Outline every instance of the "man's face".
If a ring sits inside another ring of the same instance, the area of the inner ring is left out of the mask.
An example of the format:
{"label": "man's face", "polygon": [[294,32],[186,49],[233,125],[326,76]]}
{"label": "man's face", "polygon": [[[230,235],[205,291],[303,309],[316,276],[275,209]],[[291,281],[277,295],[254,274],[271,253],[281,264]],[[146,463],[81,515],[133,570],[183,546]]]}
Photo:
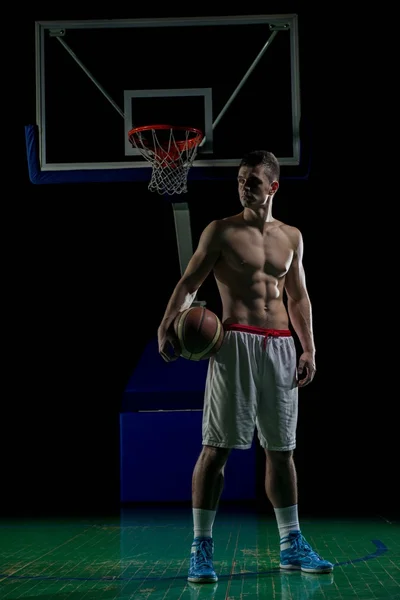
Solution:
{"label": "man's face", "polygon": [[263,165],[259,165],[255,167],[243,166],[239,169],[238,178],[238,188],[240,200],[243,207],[255,208],[263,205],[266,201],[268,196],[274,193],[274,183],[277,184],[277,182],[271,183],[267,176]]}

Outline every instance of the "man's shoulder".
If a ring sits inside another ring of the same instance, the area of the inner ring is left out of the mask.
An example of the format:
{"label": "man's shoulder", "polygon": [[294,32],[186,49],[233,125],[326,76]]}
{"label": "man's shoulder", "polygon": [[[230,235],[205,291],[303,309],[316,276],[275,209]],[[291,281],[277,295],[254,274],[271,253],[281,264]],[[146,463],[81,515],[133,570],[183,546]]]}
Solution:
{"label": "man's shoulder", "polygon": [[238,220],[238,215],[230,216],[213,220],[207,225],[207,229],[217,232],[221,232],[235,225]]}
{"label": "man's shoulder", "polygon": [[294,249],[300,248],[298,247],[302,245],[302,234],[299,228],[295,226],[279,221],[277,225],[278,225],[279,230],[288,242],[290,246]]}
{"label": "man's shoulder", "polygon": [[300,229],[298,227],[284,223],[280,221],[279,225],[283,233],[284,232],[290,239],[299,240],[300,240],[302,236]]}

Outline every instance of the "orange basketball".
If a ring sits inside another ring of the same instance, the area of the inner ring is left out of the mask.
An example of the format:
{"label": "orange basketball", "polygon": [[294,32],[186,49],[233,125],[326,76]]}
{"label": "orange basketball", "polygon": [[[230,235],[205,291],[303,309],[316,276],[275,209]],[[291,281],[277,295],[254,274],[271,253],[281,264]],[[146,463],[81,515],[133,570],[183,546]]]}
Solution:
{"label": "orange basketball", "polygon": [[197,361],[209,358],[219,350],[222,344],[224,336],[224,332],[222,324],[217,315],[205,307],[200,306],[196,306],[185,310],[178,314],[174,321],[174,330],[179,340],[181,349],[181,356],[189,360]]}

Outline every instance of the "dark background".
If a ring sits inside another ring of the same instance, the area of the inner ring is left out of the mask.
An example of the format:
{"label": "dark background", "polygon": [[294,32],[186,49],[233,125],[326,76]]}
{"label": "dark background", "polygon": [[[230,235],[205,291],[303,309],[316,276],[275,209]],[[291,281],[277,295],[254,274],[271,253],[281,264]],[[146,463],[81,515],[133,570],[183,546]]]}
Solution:
{"label": "dark background", "polygon": [[[34,21],[49,19],[155,17],[147,13],[87,14],[75,11],[42,9],[26,14],[20,23],[19,42],[7,75],[12,98],[10,114],[3,119],[8,142],[4,144],[3,235],[4,353],[1,431],[2,453],[0,504],[3,515],[114,511],[119,507],[119,440],[118,421],[122,394],[147,341],[154,336],[169,297],[180,274],[171,205],[148,191],[145,183],[33,185],[28,176],[25,147],[24,126],[35,122],[34,69]],[[317,372],[314,382],[300,393],[300,415],[296,455],[302,511],[316,512],[394,515],[398,510],[394,473],[398,462],[396,413],[398,405],[395,316],[391,297],[397,285],[389,243],[392,206],[382,201],[381,148],[371,141],[377,107],[370,101],[370,80],[364,83],[365,68],[354,28],[349,42],[339,12],[318,24],[314,15],[293,4],[268,8],[269,13],[297,12],[301,20],[302,91],[303,111],[312,127],[312,160],[309,180],[300,182],[283,181],[275,201],[274,216],[302,229],[305,244],[304,262],[314,314]],[[232,182],[197,182],[190,190],[194,245],[203,227],[212,219],[239,209],[234,173]],[[201,294],[210,308],[219,311],[219,302],[212,277],[204,285]],[[191,10],[185,10],[156,16],[189,16]],[[370,109],[367,135],[361,112]],[[214,14],[204,8],[202,14]]]}

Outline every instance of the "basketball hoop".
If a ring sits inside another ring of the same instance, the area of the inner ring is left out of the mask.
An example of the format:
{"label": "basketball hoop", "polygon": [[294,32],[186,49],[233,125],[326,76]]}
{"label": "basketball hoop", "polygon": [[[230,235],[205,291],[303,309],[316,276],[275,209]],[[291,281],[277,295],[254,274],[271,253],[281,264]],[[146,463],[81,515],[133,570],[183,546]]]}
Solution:
{"label": "basketball hoop", "polygon": [[148,189],[163,194],[178,194],[187,192],[187,177],[196,155],[198,147],[203,137],[203,133],[199,130],[191,127],[177,126],[160,124],[137,127],[128,132],[129,141],[152,166],[152,174]]}

